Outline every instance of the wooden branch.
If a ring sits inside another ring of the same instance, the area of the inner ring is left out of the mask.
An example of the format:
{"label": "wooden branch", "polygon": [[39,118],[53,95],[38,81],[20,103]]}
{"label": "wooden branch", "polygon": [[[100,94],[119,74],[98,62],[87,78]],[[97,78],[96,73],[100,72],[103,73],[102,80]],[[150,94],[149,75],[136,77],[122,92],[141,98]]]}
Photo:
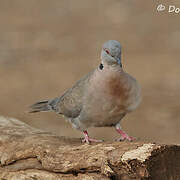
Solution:
{"label": "wooden branch", "polygon": [[165,145],[146,142],[107,142],[88,145],[89,144],[82,144],[80,139],[71,139],[63,137],[59,137],[52,134],[31,127],[24,123],[13,118],[8,118],[0,117],[0,160],[1,164],[0,169],[0,179],[8,180],[11,179],[15,180],[26,179],[43,179],[55,179],[68,180],[73,179],[77,180],[92,179],[98,180],[103,179],[139,180],[141,179],[164,180],[176,180],[180,179],[180,145]]}

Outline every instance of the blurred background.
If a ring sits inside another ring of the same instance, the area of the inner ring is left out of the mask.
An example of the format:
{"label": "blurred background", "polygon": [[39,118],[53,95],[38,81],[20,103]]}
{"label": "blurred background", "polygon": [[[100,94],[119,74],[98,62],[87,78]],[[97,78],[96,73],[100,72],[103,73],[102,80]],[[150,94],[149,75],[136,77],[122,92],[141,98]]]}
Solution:
{"label": "blurred background", "polygon": [[[47,99],[61,95],[84,75],[99,65],[101,48],[103,43],[111,38],[120,41],[123,47],[122,58],[124,70],[134,76],[142,86],[143,100],[139,108],[125,117],[122,122],[122,127],[131,135],[142,139],[166,143],[180,143],[180,13],[168,13],[167,9],[161,12],[157,12],[157,7],[160,3],[166,6],[173,5],[180,9],[180,0],[172,0],[169,2],[148,0],[150,1],[138,0],[140,1],[124,0],[99,0],[95,1],[87,0],[60,0],[52,0],[26,1],[22,0],[6,1],[0,0],[0,108],[0,115],[14,117],[23,121],[34,127],[46,130],[62,136],[75,137],[82,137],[82,133],[74,129],[60,116],[53,113],[45,113],[27,114],[28,106],[37,101]],[[108,140],[116,139],[118,135],[113,128],[92,128],[88,130],[92,137]]]}

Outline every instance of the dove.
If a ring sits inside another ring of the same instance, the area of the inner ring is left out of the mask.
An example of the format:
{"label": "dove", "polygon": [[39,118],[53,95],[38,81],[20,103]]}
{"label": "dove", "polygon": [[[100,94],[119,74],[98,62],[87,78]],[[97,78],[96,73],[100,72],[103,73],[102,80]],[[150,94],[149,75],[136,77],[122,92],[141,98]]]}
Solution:
{"label": "dove", "polygon": [[101,61],[98,67],[76,82],[74,86],[66,91],[63,95],[49,100],[41,101],[36,103],[31,106],[31,113],[49,111],[53,111],[58,114],[62,115],[71,123],[74,128],[83,132],[84,136],[83,142],[87,143],[96,142],[100,142],[103,140],[97,140],[89,137],[87,129],[90,127],[110,127],[114,126],[117,131],[121,136],[118,140],[126,140],[131,141],[135,139],[122,130],[120,123],[123,117],[137,108],[141,101],[141,89],[139,84],[136,79],[124,71],[122,66],[121,57],[121,46],[119,42],[115,40],[109,40],[103,44],[101,55]]}

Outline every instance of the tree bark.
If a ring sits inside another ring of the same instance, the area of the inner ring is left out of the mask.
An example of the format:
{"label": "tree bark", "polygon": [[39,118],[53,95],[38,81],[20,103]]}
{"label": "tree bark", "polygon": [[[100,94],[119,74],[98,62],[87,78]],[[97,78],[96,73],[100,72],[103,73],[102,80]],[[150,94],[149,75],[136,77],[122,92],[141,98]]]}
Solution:
{"label": "tree bark", "polygon": [[73,179],[78,180],[98,180],[102,179],[137,180],[144,179],[161,180],[180,180],[180,146],[176,145],[156,144],[156,143],[136,141],[137,142],[112,142],[94,143],[90,145],[81,143],[81,139],[71,139],[64,137],[60,137],[44,131],[33,128],[22,122],[16,119],[0,117],[0,179],[5,180],[23,180],[48,179],[52,180],[56,179],[67,180]]}

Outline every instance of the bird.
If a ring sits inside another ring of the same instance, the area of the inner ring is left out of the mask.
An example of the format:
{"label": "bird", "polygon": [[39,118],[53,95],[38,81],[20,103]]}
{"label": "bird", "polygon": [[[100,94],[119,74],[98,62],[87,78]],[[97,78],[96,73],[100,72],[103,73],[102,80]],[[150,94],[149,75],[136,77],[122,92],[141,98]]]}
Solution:
{"label": "bird", "polygon": [[129,136],[126,132],[122,130],[120,123],[123,117],[134,110],[138,107],[141,101],[141,88],[139,84],[136,79],[126,72],[124,70],[121,59],[121,52],[122,50],[121,45],[118,41],[114,40],[109,40],[103,44],[101,54],[101,60],[99,65],[93,70],[83,77],[78,81],[69,89],[61,96],[47,100],[41,101],[34,104],[30,106],[31,110],[29,111],[30,113],[52,111],[65,117],[65,119],[71,123],[73,127],[82,132],[84,136],[83,142],[87,143],[96,142],[102,142],[102,140],[93,139],[89,135],[87,129],[90,127],[115,127],[116,131],[121,135],[118,141],[122,141],[126,140],[131,141],[135,140],[135,137]]}

